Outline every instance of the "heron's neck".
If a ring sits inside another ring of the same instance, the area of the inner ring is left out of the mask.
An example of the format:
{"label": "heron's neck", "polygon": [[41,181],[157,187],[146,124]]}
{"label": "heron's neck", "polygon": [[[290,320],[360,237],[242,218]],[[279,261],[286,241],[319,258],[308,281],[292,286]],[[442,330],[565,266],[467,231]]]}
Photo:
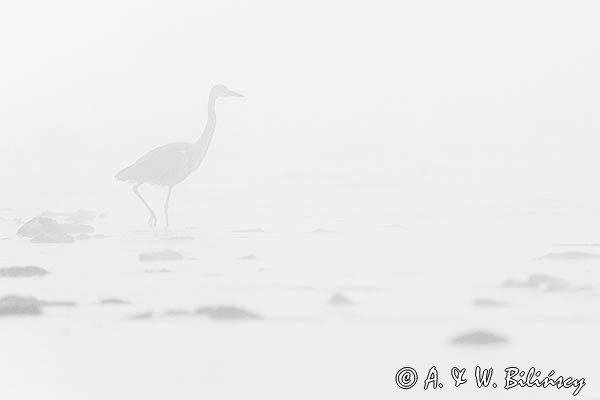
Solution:
{"label": "heron's neck", "polygon": [[215,108],[216,100],[216,96],[212,95],[209,96],[208,107],[208,112],[206,124],[202,134],[198,140],[193,144],[194,150],[193,152],[196,157],[203,158],[213,137],[215,131],[216,125],[216,113]]}
{"label": "heron's neck", "polygon": [[203,132],[201,136],[196,143],[202,142],[206,142],[208,144],[212,138],[214,134],[216,126],[216,112],[215,108],[216,102],[216,96],[212,95],[209,96],[208,107],[208,111],[206,124]]}

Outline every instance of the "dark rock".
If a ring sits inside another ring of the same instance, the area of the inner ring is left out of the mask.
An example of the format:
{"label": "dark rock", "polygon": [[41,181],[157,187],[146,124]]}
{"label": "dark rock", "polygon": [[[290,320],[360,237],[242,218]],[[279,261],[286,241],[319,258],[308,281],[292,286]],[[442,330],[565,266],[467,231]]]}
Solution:
{"label": "dark rock", "polygon": [[68,235],[75,234],[89,234],[95,232],[92,226],[75,223],[59,223],[53,219],[45,216],[38,216],[24,223],[17,231],[17,235],[32,238],[32,242],[37,243],[61,243],[72,242],[74,239]]}
{"label": "dark rock", "polygon": [[248,261],[253,261],[259,259],[253,254],[250,254],[243,256],[238,259]]}
{"label": "dark rock", "polygon": [[591,285],[575,286],[568,282],[560,278],[545,274],[531,274],[526,281],[520,281],[509,279],[504,282],[502,286],[505,288],[529,289],[536,290],[544,290],[550,292],[592,292],[596,289]]}
{"label": "dark rock", "polygon": [[106,305],[129,305],[130,303],[131,302],[118,298],[104,298],[99,300],[99,304]]}
{"label": "dark rock", "polygon": [[32,297],[29,297],[10,295],[0,298],[0,316],[32,315],[42,315],[42,308],[39,300]]}
{"label": "dark rock", "polygon": [[345,296],[339,293],[335,293],[331,298],[329,302],[330,305],[335,306],[347,306],[352,305],[355,303]]}
{"label": "dark rock", "polygon": [[530,286],[537,287],[544,287],[548,290],[563,290],[569,288],[570,284],[566,281],[560,278],[554,277],[550,275],[542,274],[533,274],[528,278],[527,282]]}
{"label": "dark rock", "polygon": [[26,237],[33,238],[41,234],[58,234],[62,233],[60,229],[59,224],[54,220],[50,218],[46,217],[35,217],[24,224],[17,230],[17,235]]}
{"label": "dark rock", "polygon": [[152,312],[144,312],[146,313],[141,313],[133,315],[128,319],[135,320],[147,320],[152,319],[154,315],[153,314]]}
{"label": "dark rock", "polygon": [[204,307],[197,308],[195,312],[198,315],[206,316],[212,319],[217,320],[258,320],[263,318],[260,315],[248,310],[234,306],[224,305],[218,305],[220,306]]}
{"label": "dark rock", "polygon": [[75,241],[73,237],[62,233],[40,233],[32,238],[31,241],[33,243],[72,243]]}
{"label": "dark rock", "polygon": [[477,307],[494,308],[501,308],[508,307],[508,304],[506,303],[490,299],[482,298],[478,298],[473,301],[473,306]]}
{"label": "dark rock", "polygon": [[480,346],[499,345],[508,344],[508,339],[503,336],[494,333],[483,331],[475,331],[473,332],[466,333],[452,339],[451,343],[455,345]]}
{"label": "dark rock", "polygon": [[167,250],[163,250],[155,252],[140,253],[139,258],[140,261],[171,261],[182,260],[183,256],[179,253],[173,250]]}
{"label": "dark rock", "polygon": [[42,268],[35,266],[12,266],[10,267],[0,268],[0,277],[28,277],[43,276],[48,274],[48,271]]}

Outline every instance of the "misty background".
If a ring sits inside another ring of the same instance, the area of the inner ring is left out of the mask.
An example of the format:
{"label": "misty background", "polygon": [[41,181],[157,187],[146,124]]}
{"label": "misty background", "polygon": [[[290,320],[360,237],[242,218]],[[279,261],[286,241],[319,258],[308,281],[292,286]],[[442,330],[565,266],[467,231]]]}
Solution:
{"label": "misty background", "polygon": [[115,182],[112,175],[152,148],[173,141],[194,141],[205,124],[208,91],[215,83],[223,83],[247,97],[236,101],[218,101],[216,137],[199,171],[174,190],[174,202],[201,201],[200,193],[217,193],[223,185],[254,187],[279,180],[291,185],[325,180],[329,184],[391,185],[399,198],[432,201],[520,200],[538,196],[600,200],[596,179],[600,99],[600,27],[597,23],[600,7],[596,1],[528,1],[322,2],[230,1],[207,2],[177,1],[60,1],[3,2],[0,13],[0,158],[3,201],[33,207],[67,208],[69,204],[99,209],[139,206],[126,185]]}
{"label": "misty background", "polygon": [[[600,123],[600,4],[596,1],[302,1],[116,1],[36,0],[0,3],[0,238],[1,254],[0,341],[2,392],[10,398],[127,399],[275,397],[396,398],[403,395],[393,377],[402,366],[414,366],[421,374],[434,364],[447,373],[452,366],[534,367],[589,380],[583,396],[598,398],[597,348],[600,269],[600,183],[597,178]],[[219,83],[247,97],[218,99],[216,135],[200,168],[172,190],[169,231],[164,230],[163,205],[167,189],[143,185],[140,190],[158,215],[158,229],[147,228],[148,212],[127,184],[114,180],[114,175],[150,150],[170,142],[197,140],[206,122],[208,92]],[[70,243],[44,243],[17,233],[41,212],[68,223],[78,209],[100,211]],[[509,395],[526,399],[570,398],[569,391],[524,389]],[[207,307],[236,306],[233,316],[210,317]],[[35,302],[36,316],[24,317],[14,302]],[[8,277],[32,266],[48,276]],[[470,386],[460,398],[481,398],[481,391]],[[485,398],[506,398],[505,390],[489,391]],[[410,391],[411,398],[432,397],[420,388]],[[446,373],[447,394],[454,389]]]}

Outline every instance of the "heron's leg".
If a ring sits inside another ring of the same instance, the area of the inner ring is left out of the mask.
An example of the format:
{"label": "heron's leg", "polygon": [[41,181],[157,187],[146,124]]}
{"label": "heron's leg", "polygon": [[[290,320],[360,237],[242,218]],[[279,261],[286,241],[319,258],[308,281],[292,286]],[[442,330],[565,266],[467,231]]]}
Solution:
{"label": "heron's leg", "polygon": [[149,226],[156,226],[156,217],[154,212],[141,195],[138,190],[138,188],[144,183],[138,183],[133,187],[133,191],[137,197],[141,200],[150,213],[150,217],[148,221]]}
{"label": "heron's leg", "polygon": [[164,209],[166,221],[166,226],[168,229],[169,225],[169,220],[168,209],[170,197],[173,186],[169,186],[169,187],[165,203],[164,205]]}

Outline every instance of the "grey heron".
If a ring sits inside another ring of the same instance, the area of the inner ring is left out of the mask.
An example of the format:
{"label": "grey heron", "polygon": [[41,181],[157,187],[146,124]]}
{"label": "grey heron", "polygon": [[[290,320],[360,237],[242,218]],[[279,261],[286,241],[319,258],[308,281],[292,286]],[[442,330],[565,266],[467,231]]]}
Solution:
{"label": "grey heron", "polygon": [[205,127],[203,132],[197,141],[193,143],[181,142],[170,143],[151,150],[131,165],[123,169],[115,175],[116,180],[134,183],[133,192],[139,198],[150,213],[148,222],[149,226],[156,226],[157,221],[155,213],[139,192],[139,187],[146,183],[167,187],[168,189],[164,207],[166,226],[169,227],[168,207],[172,189],[176,185],[185,179],[198,168],[205,156],[214,135],[216,124],[216,114],[215,110],[216,100],[221,97],[245,97],[229,89],[223,85],[215,85],[210,92],[208,102],[208,115]]}

